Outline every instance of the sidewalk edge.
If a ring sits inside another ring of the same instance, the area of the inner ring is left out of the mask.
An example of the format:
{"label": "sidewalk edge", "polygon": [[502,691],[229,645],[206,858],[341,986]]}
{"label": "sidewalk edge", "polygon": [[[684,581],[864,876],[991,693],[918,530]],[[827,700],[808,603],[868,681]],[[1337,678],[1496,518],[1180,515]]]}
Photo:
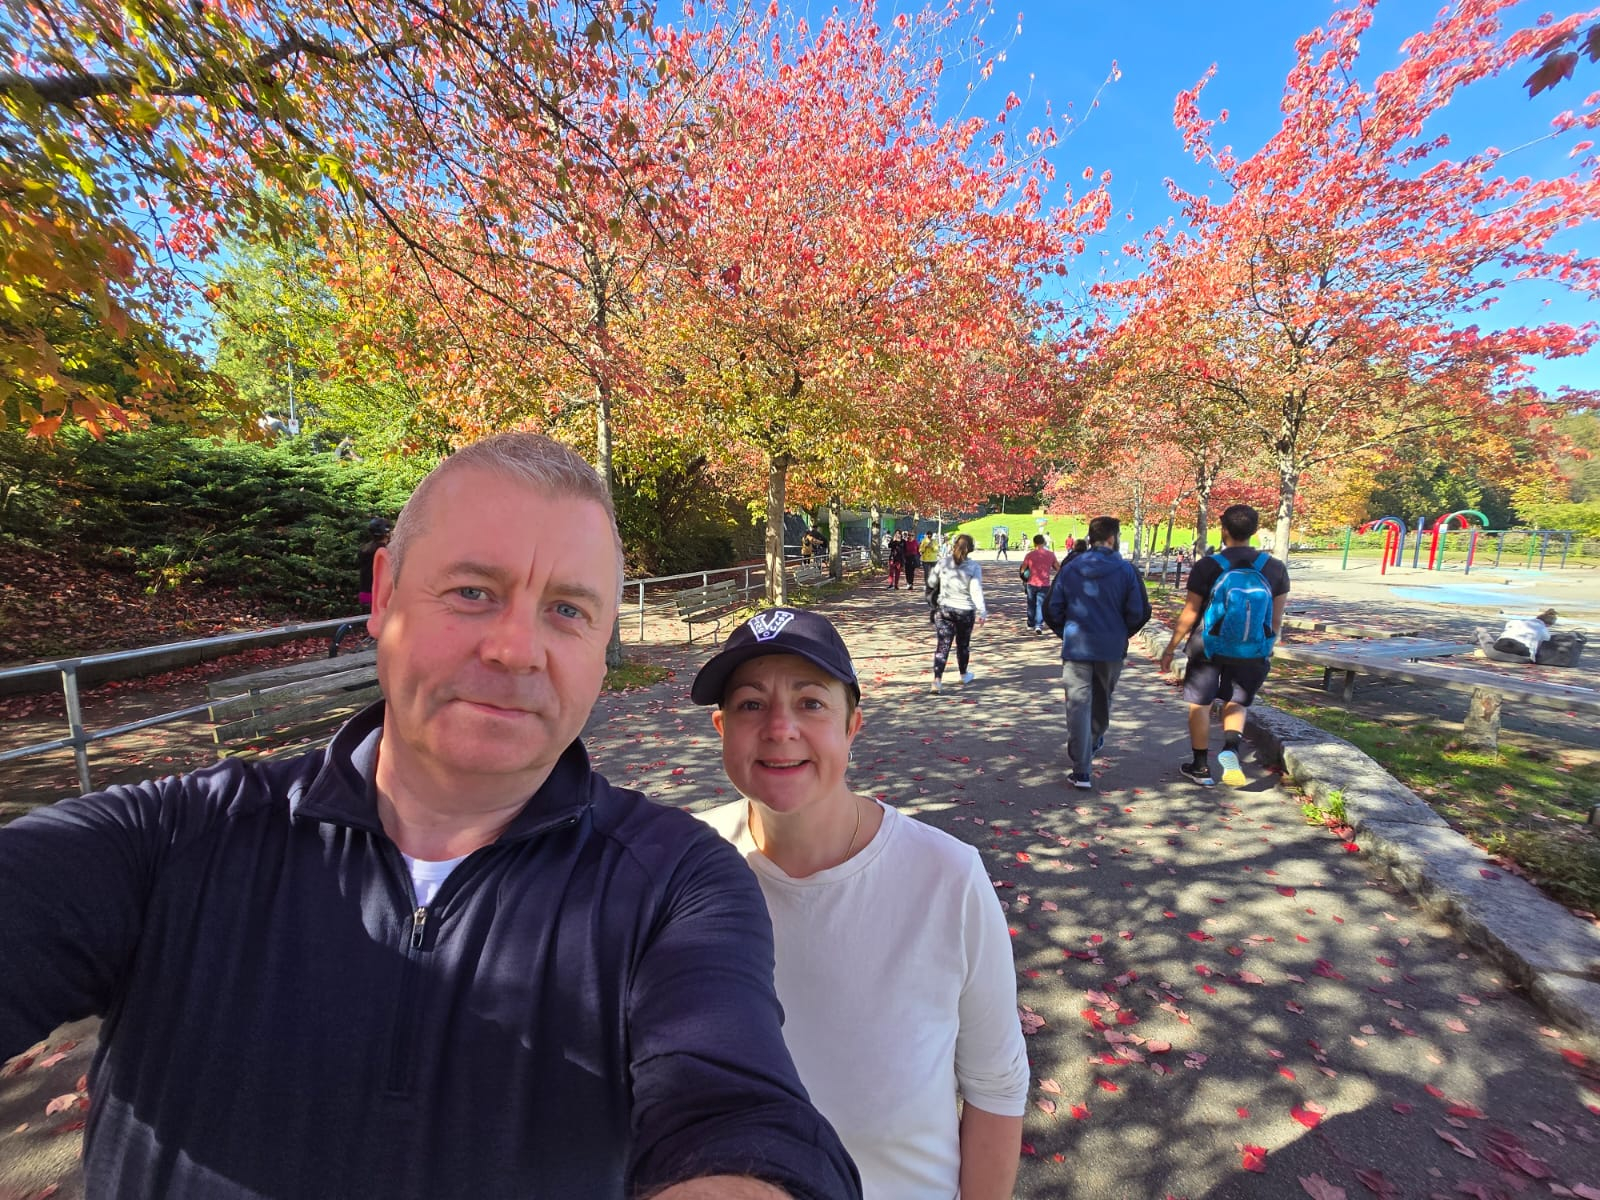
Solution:
{"label": "sidewalk edge", "polygon": [[[1250,709],[1247,733],[1263,760],[1282,766],[1287,778],[1320,802],[1336,791],[1342,795],[1356,844],[1427,909],[1505,970],[1546,1014],[1586,1038],[1600,1045],[1600,929],[1580,919],[1524,879],[1505,872],[1482,850],[1445,823],[1430,807],[1357,747],[1301,719],[1259,703]],[[1137,638],[1157,658],[1171,637],[1169,629],[1153,621]],[[1169,680],[1181,679],[1184,659],[1177,657]]]}

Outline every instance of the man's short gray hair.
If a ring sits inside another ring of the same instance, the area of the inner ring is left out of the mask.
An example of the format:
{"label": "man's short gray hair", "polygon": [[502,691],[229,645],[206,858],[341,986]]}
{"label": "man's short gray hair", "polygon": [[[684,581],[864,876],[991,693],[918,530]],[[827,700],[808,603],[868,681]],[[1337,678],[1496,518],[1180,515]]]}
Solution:
{"label": "man's short gray hair", "polygon": [[548,498],[589,500],[597,504],[605,511],[615,547],[617,572],[617,595],[620,603],[624,573],[623,552],[612,499],[598,472],[578,452],[546,436],[523,432],[509,432],[494,435],[464,447],[448,456],[421,481],[398,515],[387,549],[394,576],[398,580],[408,543],[426,529],[430,493],[452,474],[473,468],[491,471],[527,486]]}

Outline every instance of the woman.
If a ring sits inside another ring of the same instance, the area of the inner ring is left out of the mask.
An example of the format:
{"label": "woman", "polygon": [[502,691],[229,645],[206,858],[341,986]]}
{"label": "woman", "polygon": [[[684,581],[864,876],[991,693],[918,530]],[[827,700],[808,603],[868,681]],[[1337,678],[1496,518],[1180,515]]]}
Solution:
{"label": "woman", "polygon": [[849,789],[845,777],[852,744],[863,725],[859,687],[848,650],[828,620],[804,610],[772,609],[741,626],[697,675],[690,693],[696,703],[717,706],[711,718],[722,740],[724,770],[743,798],[702,815],[743,853],[760,882],[774,926],[777,993],[786,1015],[784,1036],[812,1101],[840,1134],[861,1173],[865,1200],[996,1200],[1013,1194],[1029,1074],[1015,1003],[1015,977],[1007,926],[985,869],[974,848]]}
{"label": "woman", "polygon": [[890,581],[888,587],[892,590],[897,590],[904,564],[901,546],[903,536],[897,532],[891,536],[887,549],[887,568]]}
{"label": "woman", "polygon": [[925,588],[928,586],[932,571],[940,556],[940,544],[938,535],[933,533],[925,534],[921,542],[920,558],[923,565]]}
{"label": "woman", "polygon": [[942,689],[942,678],[952,644],[956,649],[958,666],[963,684],[972,682],[976,675],[969,670],[970,642],[974,624],[988,620],[981,580],[981,566],[969,557],[976,545],[970,535],[963,533],[954,538],[949,557],[939,561],[927,579],[928,595],[937,634],[931,691],[938,692]]}

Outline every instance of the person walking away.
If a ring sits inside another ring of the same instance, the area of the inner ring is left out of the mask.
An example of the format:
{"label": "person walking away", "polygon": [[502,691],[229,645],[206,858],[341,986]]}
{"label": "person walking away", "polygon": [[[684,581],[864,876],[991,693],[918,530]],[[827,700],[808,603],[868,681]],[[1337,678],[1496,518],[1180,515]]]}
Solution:
{"label": "person walking away", "polygon": [[1085,538],[1079,538],[1074,541],[1063,562],[1071,562],[1077,557],[1087,552],[1089,548],[1089,541]]}
{"label": "person walking away", "polygon": [[897,532],[890,539],[887,549],[887,568],[890,581],[888,585],[890,590],[897,590],[904,567],[904,559],[902,551],[902,535]]}
{"label": "person walking away", "polygon": [[1089,549],[1062,567],[1049,591],[1045,614],[1051,628],[1063,637],[1062,660],[1072,786],[1083,791],[1093,788],[1092,761],[1103,747],[1110,718],[1112,698],[1126,658],[1129,638],[1145,626],[1153,613],[1144,582],[1135,568],[1118,553],[1120,521],[1106,515],[1092,519],[1088,531]]}
{"label": "person walking away", "polygon": [[996,1200],[1013,1195],[1029,1081],[1027,1052],[1016,1015],[1016,973],[1004,914],[982,860],[972,846],[851,788],[846,778],[851,748],[864,723],[860,686],[847,647],[833,625],[814,611],[777,608],[759,614],[733,633],[693,680],[691,700],[708,706],[721,742],[723,765],[740,798],[699,815],[742,853],[760,887],[773,924],[777,992],[784,1012],[784,1036],[809,1096],[837,1130],[860,1170],[865,1200]]}
{"label": "person walking away", "polygon": [[374,562],[378,550],[388,545],[392,529],[389,521],[381,517],[374,517],[368,524],[368,538],[358,547],[358,602],[363,610],[369,610],[372,605]]}
{"label": "person walking away", "polygon": [[942,689],[942,679],[951,648],[955,648],[962,683],[971,683],[976,675],[969,669],[971,637],[975,623],[980,624],[988,619],[982,584],[981,566],[970,556],[976,544],[970,535],[963,533],[956,536],[952,544],[950,555],[937,563],[928,583],[930,618],[935,624],[937,637],[931,691],[938,692]]}
{"label": "person walking away", "polygon": [[917,569],[921,561],[915,534],[908,532],[900,547],[902,554],[908,591],[913,589]]}
{"label": "person walking away", "polygon": [[1205,788],[1215,784],[1209,763],[1210,710],[1214,700],[1223,699],[1223,749],[1218,757],[1224,783],[1238,788],[1247,782],[1238,757],[1249,706],[1270,672],[1272,652],[1282,623],[1291,584],[1283,562],[1248,545],[1259,526],[1258,512],[1247,504],[1229,506],[1221,515],[1222,550],[1196,561],[1189,574],[1185,605],[1159,663],[1161,672],[1167,674],[1178,645],[1188,643],[1183,695],[1187,703],[1192,760],[1180,765],[1180,772]]}
{"label": "person walking away", "polygon": [[1044,608],[1058,565],[1056,557],[1047,546],[1045,535],[1039,534],[1033,538],[1034,547],[1022,560],[1022,572],[1027,594],[1028,606],[1027,610],[1029,627],[1032,631],[1042,634],[1046,628]]}

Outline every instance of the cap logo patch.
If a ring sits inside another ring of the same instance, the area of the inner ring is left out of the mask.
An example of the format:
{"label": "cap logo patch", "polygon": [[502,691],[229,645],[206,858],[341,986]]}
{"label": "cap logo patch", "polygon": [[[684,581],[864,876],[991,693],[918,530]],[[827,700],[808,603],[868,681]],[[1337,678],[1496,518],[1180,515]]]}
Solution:
{"label": "cap logo patch", "polygon": [[795,613],[789,610],[775,609],[758,615],[749,620],[749,626],[757,642],[767,642],[778,636],[781,632],[795,617]]}

